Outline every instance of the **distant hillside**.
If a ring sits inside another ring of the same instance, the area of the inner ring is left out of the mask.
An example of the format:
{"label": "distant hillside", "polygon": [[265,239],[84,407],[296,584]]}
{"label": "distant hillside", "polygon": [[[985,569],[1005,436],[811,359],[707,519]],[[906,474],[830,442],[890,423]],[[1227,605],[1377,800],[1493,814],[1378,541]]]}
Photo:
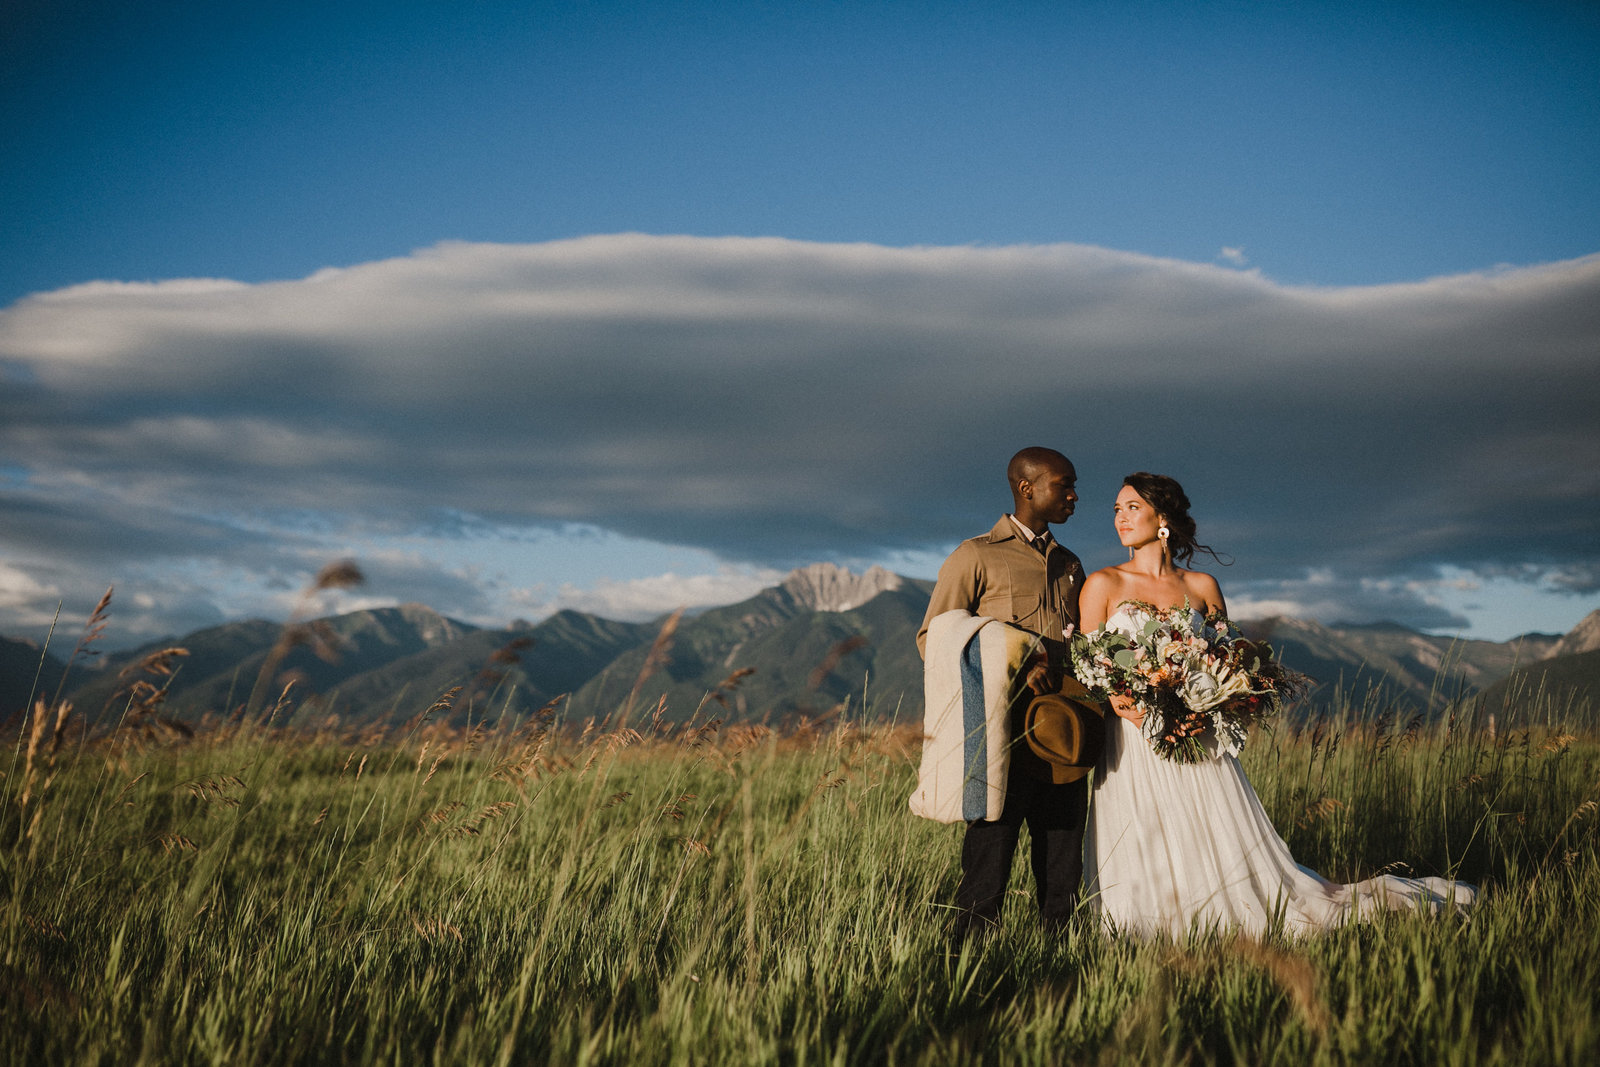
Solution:
{"label": "distant hillside", "polygon": [[489,631],[441,615],[419,604],[361,611],[319,620],[299,629],[303,637],[282,653],[270,680],[261,675],[285,631],[283,625],[257,620],[233,623],[150,644],[112,657],[72,691],[72,698],[91,719],[112,722],[125,710],[132,681],[142,677],[161,685],[162,679],[139,672],[137,665],[159,649],[181,646],[190,654],[178,659],[162,714],[185,722],[226,715],[247,703],[261,678],[258,707],[272,703],[292,677],[296,683],[290,699],[301,715],[335,714],[352,723],[405,721],[425,711],[452,688],[462,687],[448,717],[454,719],[483,718],[487,699],[496,697],[494,714],[526,712],[578,687],[622,652],[654,634],[651,626],[610,621],[574,612],[560,612],[536,626]]}
{"label": "distant hillside", "polygon": [[[170,683],[165,715],[192,723],[245,706],[260,680],[257,707],[271,704],[289,678],[296,680],[291,702],[301,717],[336,715],[346,723],[401,723],[424,712],[458,686],[451,710],[435,712],[456,722],[525,715],[564,693],[568,720],[612,717],[634,691],[664,620],[631,624],[566,610],[536,624],[486,630],[412,604],[330,617],[296,627],[300,640],[281,650],[271,680],[261,675],[286,631],[281,624],[250,620],[213,627],[74,667],[68,696],[91,721],[114,722],[123,712],[141,660],[165,647],[187,648]],[[681,618],[666,655],[636,693],[636,723],[664,698],[666,719],[774,720],[823,714],[846,703],[853,713],[913,721],[921,717],[922,665],[914,643],[932,585],[875,568],[858,575],[830,564],[815,564],[738,604],[713,608]],[[1330,625],[1281,617],[1242,624],[1249,635],[1272,642],[1286,662],[1320,683],[1304,711],[1347,695],[1357,710],[1440,713],[1454,701],[1475,694],[1503,700],[1494,684],[1518,669],[1517,686],[1568,686],[1577,694],[1588,684],[1584,657],[1600,648],[1600,611],[1565,636],[1528,635],[1510,642],[1469,641],[1426,635],[1394,624]],[[20,709],[41,659],[26,643],[0,640],[0,716]],[[62,664],[46,657],[43,689],[54,692]],[[1576,650],[1549,660],[1555,650]]]}
{"label": "distant hillside", "polygon": [[30,695],[49,697],[53,696],[60,681],[63,669],[63,662],[52,654],[42,653],[39,647],[31,642],[0,637],[0,723],[7,722],[27,708]]}
{"label": "distant hillside", "polygon": [[114,718],[122,713],[130,683],[143,675],[133,667],[156,649],[172,646],[186,648],[190,654],[174,661],[178,671],[171,683],[164,713],[179,720],[197,720],[208,713],[225,716],[246,703],[260,678],[262,700],[275,700],[290,675],[295,676],[300,695],[328,693],[346,680],[458,638],[475,628],[445,618],[418,604],[356,612],[321,620],[303,631],[307,639],[293,644],[282,657],[272,679],[261,679],[269,655],[284,634],[284,627],[257,619],[210,628],[170,642],[157,642],[110,659],[95,678],[74,690],[74,699],[87,715]]}
{"label": "distant hillside", "polygon": [[459,720],[526,715],[558,696],[572,693],[627,650],[653,638],[657,626],[618,622],[572,611],[561,611],[537,625],[503,630],[472,630],[455,639],[346,678],[318,702],[320,710],[354,721],[402,721],[423,711],[454,686],[464,687],[455,699],[451,718]]}
{"label": "distant hillside", "polygon": [[1430,636],[1393,623],[1326,625],[1308,620],[1272,618],[1240,624],[1248,635],[1271,643],[1285,664],[1312,676],[1319,684],[1312,696],[1312,704],[1325,704],[1341,692],[1360,708],[1369,698],[1375,706],[1409,711],[1437,712],[1457,697],[1473,693],[1517,667],[1547,657],[1559,639],[1545,635],[1528,635],[1506,643]]}
{"label": "distant hillside", "polygon": [[[710,701],[700,718],[773,718],[826,712],[848,699],[859,712],[864,696],[876,715],[921,716],[922,666],[914,642],[931,590],[931,583],[904,579],[846,610],[815,610],[809,604],[810,583],[770,588],[743,602],[684,618],[675,633],[668,663],[641,688],[638,700],[651,710],[664,694],[668,719],[686,721],[735,670],[748,669],[754,672]],[[573,714],[602,717],[625,703],[645,664],[650,646],[644,644],[620,657],[572,696]],[[833,601],[850,604],[855,596]]]}
{"label": "distant hillside", "polygon": [[[230,690],[243,685],[242,702],[254,677],[238,674],[246,662],[256,661],[278,640],[282,625],[258,619],[233,622],[197,631],[183,637],[165,638],[133,649],[104,656],[92,672],[74,670],[71,698],[80,712],[92,721],[117,719],[126,703],[128,687],[139,677],[159,683],[157,678],[134,671],[122,673],[163,648],[182,647],[190,654],[174,661],[178,672],[170,686],[174,697],[170,711],[179,715],[192,704],[197,710],[194,717],[205,710],[225,711],[230,705]],[[220,696],[214,696],[219,685],[223,690]]]}
{"label": "distant hillside", "polygon": [[1530,715],[1535,723],[1545,719],[1594,727],[1600,726],[1600,648],[1565,655],[1560,655],[1516,670],[1485,688],[1474,700],[1484,714],[1494,715],[1500,723],[1510,726],[1522,725]]}

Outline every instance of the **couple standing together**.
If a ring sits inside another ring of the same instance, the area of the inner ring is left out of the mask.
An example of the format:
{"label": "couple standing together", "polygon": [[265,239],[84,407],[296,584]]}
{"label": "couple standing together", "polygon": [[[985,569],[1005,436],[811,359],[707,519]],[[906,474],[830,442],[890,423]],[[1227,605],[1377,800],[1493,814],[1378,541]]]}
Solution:
{"label": "couple standing together", "polygon": [[[1127,476],[1114,504],[1114,526],[1130,560],[1085,577],[1079,557],[1054,541],[1048,527],[1067,521],[1077,506],[1076,471],[1064,454],[1035,446],[1018,452],[1006,469],[1014,506],[988,533],[961,543],[942,566],[917,643],[930,668],[929,730],[942,710],[934,706],[930,628],[941,641],[958,618],[967,625],[956,632],[969,637],[990,619],[1040,638],[1046,655],[1019,666],[1019,685],[1005,687],[1008,764],[988,762],[990,799],[985,817],[967,819],[956,905],[958,938],[998,920],[1022,826],[1027,824],[1039,914],[1046,927],[1060,927],[1077,913],[1081,895],[1107,926],[1145,935],[1211,928],[1259,934],[1278,922],[1290,934],[1326,929],[1381,908],[1470,908],[1476,891],[1465,883],[1384,876],[1349,885],[1334,884],[1294,862],[1234,756],[1219,752],[1195,764],[1158,758],[1140,732],[1143,714],[1132,700],[1114,696],[1104,724],[1104,752],[1094,769],[1093,805],[1084,772],[1064,773],[1023,744],[1023,712],[1033,695],[1056,691],[1072,672],[1067,643],[1076,630],[1137,629],[1147,608],[1186,607],[1202,615],[1226,610],[1220,587],[1212,576],[1183,568],[1200,546],[1182,487],[1171,478],[1141,472]],[[986,772],[969,758],[962,772],[967,789]]]}

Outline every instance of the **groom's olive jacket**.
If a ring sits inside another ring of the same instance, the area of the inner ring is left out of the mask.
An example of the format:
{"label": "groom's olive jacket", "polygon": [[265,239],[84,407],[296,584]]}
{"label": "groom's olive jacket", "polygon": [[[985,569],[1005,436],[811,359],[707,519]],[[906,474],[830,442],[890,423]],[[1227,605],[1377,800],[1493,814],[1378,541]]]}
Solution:
{"label": "groom's olive jacket", "polygon": [[1024,539],[1009,516],[1003,515],[989,533],[962,542],[941,566],[927,612],[916,638],[919,653],[925,657],[927,633],[931,620],[947,611],[959,609],[1006,622],[1043,636],[1053,647],[1053,660],[1064,653],[1067,624],[1076,626],[1079,616],[1078,600],[1084,576],[1080,558],[1052,540],[1045,555]]}

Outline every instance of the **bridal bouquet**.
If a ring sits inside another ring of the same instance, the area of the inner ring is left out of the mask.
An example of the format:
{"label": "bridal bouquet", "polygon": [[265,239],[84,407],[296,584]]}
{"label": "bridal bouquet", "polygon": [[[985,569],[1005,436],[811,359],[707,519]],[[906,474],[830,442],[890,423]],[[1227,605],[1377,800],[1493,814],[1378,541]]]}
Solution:
{"label": "bridal bouquet", "polygon": [[1208,733],[1215,737],[1218,750],[1236,755],[1242,750],[1250,725],[1270,719],[1283,700],[1308,688],[1310,679],[1275,662],[1268,647],[1245,639],[1219,611],[1203,618],[1186,606],[1163,610],[1139,603],[1131,629],[1104,628],[1072,638],[1072,656],[1075,676],[1100,696],[1129,696],[1144,713],[1143,733],[1156,755],[1179,762],[1198,762],[1208,757],[1203,741]]}

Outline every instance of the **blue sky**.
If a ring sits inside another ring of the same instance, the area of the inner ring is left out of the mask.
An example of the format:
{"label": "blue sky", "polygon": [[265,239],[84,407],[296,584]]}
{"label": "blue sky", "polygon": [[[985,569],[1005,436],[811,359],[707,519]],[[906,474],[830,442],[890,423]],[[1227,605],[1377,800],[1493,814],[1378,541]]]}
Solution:
{"label": "blue sky", "polygon": [[[817,557],[929,575],[955,538],[984,529],[1006,502],[997,472],[1017,445],[1052,442],[1080,460],[1087,503],[1062,537],[1095,566],[1116,544],[1092,504],[1137,465],[1177,473],[1237,564],[1222,576],[1238,605],[1489,635],[1565,629],[1599,603],[1593,409],[1600,199],[1600,10],[1587,3],[314,4],[19,3],[0,16],[0,492],[11,520],[0,534],[0,633],[32,637],[59,602],[79,612],[116,581],[128,641],[286,607],[300,581],[331,553],[356,555],[373,575],[361,603],[415,599],[486,624],[569,605],[627,617],[742,595]],[[973,402],[988,382],[1014,374],[1018,402]]]}

